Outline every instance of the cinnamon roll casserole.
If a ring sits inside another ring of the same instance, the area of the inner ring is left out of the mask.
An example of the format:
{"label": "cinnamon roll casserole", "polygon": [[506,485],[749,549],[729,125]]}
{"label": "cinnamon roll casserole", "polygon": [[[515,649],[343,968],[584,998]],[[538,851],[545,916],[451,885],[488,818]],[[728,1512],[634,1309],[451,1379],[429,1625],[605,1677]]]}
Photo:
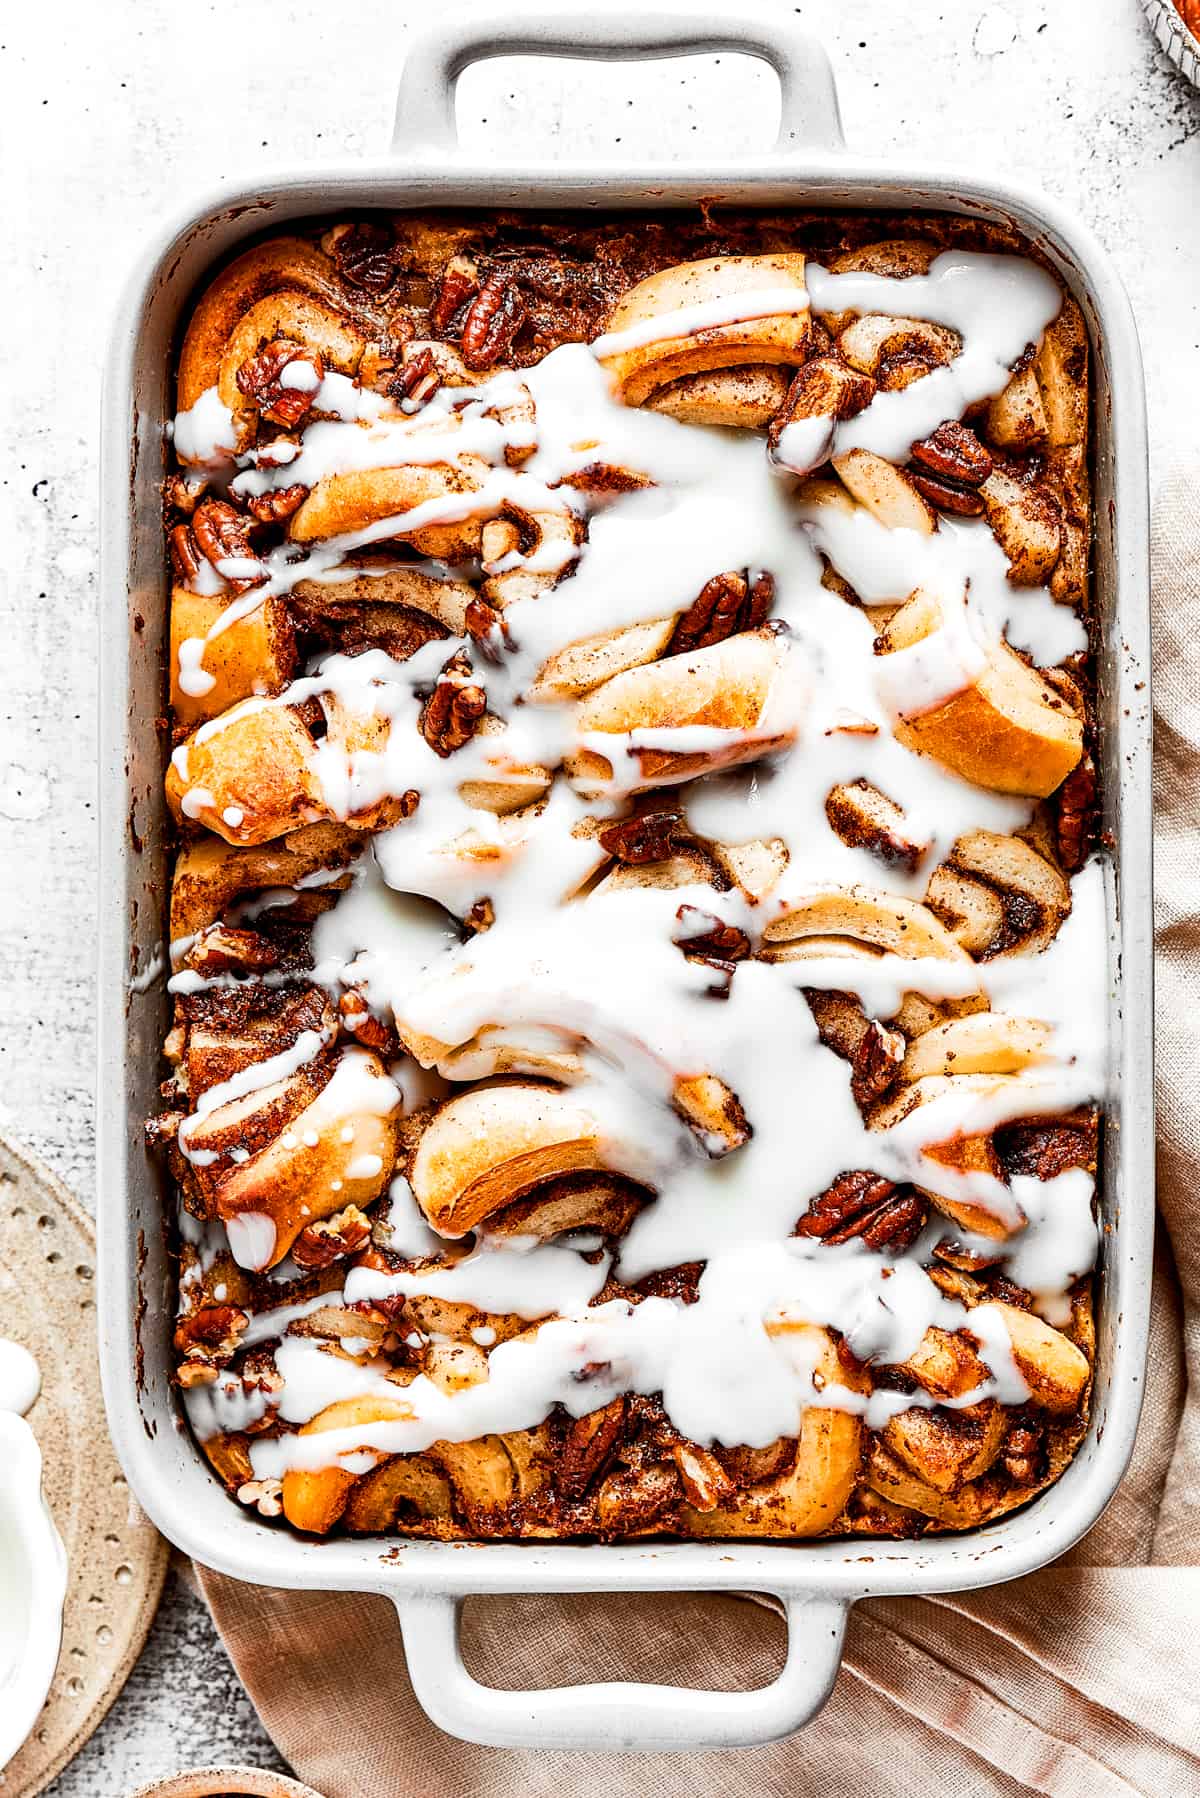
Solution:
{"label": "cinnamon roll casserole", "polygon": [[151,1126],[179,1193],[177,1379],[195,1437],[231,1496],[295,1528],[454,1538],[909,1536],[975,1527],[1027,1501],[1062,1471],[1084,1433],[1092,1366],[1098,1124],[1105,1083],[1106,899],[1096,841],[1089,613],[1088,344],[1079,308],[1021,241],[947,218],[736,214],[708,207],[688,217],[371,216],[262,241],[221,271],[197,300],[182,341],[165,518],[172,572],[170,805],[179,830],[170,907],[174,1008],[164,1112]]}

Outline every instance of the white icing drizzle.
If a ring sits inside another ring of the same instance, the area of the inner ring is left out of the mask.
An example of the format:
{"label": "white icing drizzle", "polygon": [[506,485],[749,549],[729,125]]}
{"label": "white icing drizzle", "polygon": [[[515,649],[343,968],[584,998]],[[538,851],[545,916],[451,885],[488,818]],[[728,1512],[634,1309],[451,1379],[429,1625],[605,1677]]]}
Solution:
{"label": "white icing drizzle", "polygon": [[924,277],[892,278],[857,272],[832,274],[815,263],[807,265],[806,279],[814,311],[817,315],[850,311],[921,319],[954,328],[962,338],[962,348],[953,361],[898,391],[879,392],[858,416],[837,423],[830,437],[820,443],[811,421],[784,427],[777,455],[782,464],[804,474],[827,457],[863,447],[897,463],[907,459],[912,444],[948,419],[959,419],[971,405],[998,394],[1009,383],[1012,365],[1028,346],[1035,345],[1062,307],[1062,293],[1050,274],[1018,257],[948,251],[937,257]]}
{"label": "white icing drizzle", "polygon": [[[417,729],[424,698],[457,642],[433,642],[401,665],[382,652],[329,657],[274,699],[251,698],[196,733],[206,742],[249,709],[317,697],[386,722],[380,749],[348,755],[330,735],[313,752],[328,808],[342,818],[411,787],[422,795],[416,815],[377,837],[338,903],[313,924],[316,978],[335,994],[352,985],[411,1039],[433,1039],[429,1068],[397,1067],[390,1102],[411,1109],[444,1091],[445,1062],[459,1081],[486,1075],[497,1043],[574,1056],[574,1096],[595,1118],[606,1161],[656,1190],[620,1246],[613,1272],[626,1281],[687,1261],[705,1261],[697,1302],[591,1303],[611,1269],[582,1239],[533,1245],[481,1238],[465,1257],[423,1266],[445,1250],[398,1175],[376,1241],[411,1260],[404,1271],[351,1270],[342,1302],[422,1294],[525,1320],[510,1341],[479,1325],[490,1378],[449,1396],[423,1376],[402,1387],[370,1360],[346,1360],[284,1333],[280,1417],[305,1424],[333,1400],[364,1392],[401,1400],[409,1416],[352,1430],[252,1442],[257,1476],[333,1463],[363,1472],[376,1455],[534,1425],[557,1403],[579,1416],[622,1391],[661,1392],[673,1422],[697,1441],[761,1445],[796,1430],[805,1405],[844,1407],[875,1423],[926,1397],[813,1385],[814,1350],[798,1323],[836,1327],[864,1360],[902,1362],[933,1324],[971,1333],[989,1378],[956,1403],[1027,1398],[999,1310],[948,1301],[920,1265],[949,1225],[934,1220],[913,1253],[899,1258],[790,1236],[810,1199],[847,1168],[866,1168],[990,1210],[1016,1232],[1002,1247],[1006,1266],[1050,1320],[1064,1321],[1064,1293],[1096,1255],[1091,1178],[1077,1169],[1045,1183],[954,1173],[925,1152],[948,1138],[1103,1099],[1108,1063],[1101,978],[1108,936],[1102,870],[1095,862],[1071,881],[1072,912],[1044,953],[983,962],[823,951],[798,963],[740,962],[721,1004],[709,997],[713,972],[683,958],[676,912],[688,904],[759,939],[766,923],[810,895],[860,886],[920,898],[933,868],[966,831],[1014,832],[1030,822],[1032,802],[978,790],[897,742],[891,726],[961,690],[1003,638],[1048,666],[1086,646],[1083,624],[1044,590],[1016,589],[987,526],[942,518],[931,536],[884,529],[862,508],[813,505],[769,467],[761,437],[688,426],[616,403],[597,359],[720,324],[805,309],[804,288],[741,294],[556,351],[526,373],[445,391],[412,416],[332,375],[316,393],[318,417],[289,461],[245,458],[233,486],[245,493],[370,468],[471,459],[476,485],[296,553],[288,545],[264,557],[267,580],[226,607],[206,642],[297,581],[337,579],[351,551],[439,522],[494,515],[503,505],[588,525],[584,547],[555,538],[494,568],[572,569],[570,580],[507,608],[502,660],[473,662],[505,731],[438,758]],[[579,732],[573,706],[530,697],[542,666],[572,643],[681,612],[716,572],[768,568],[775,581],[781,667],[753,732],[688,728]],[[952,326],[963,339],[956,361],[836,427],[833,449],[864,448],[903,461],[913,440],[1005,386],[1011,364],[1059,311],[1058,287],[1028,262],[947,252],[924,276],[901,281],[808,268],[813,310],[890,312]],[[1046,1055],[1019,1075],[981,1078],[921,1105],[888,1131],[868,1129],[851,1094],[849,1067],[821,1044],[802,987],[851,992],[872,1017],[891,1018],[910,992],[938,1001],[985,993],[993,1012],[1048,1026]],[[781,838],[789,861],[778,891],[759,907],[711,887],[599,889],[574,898],[602,859],[578,823],[619,813],[647,751],[699,754],[772,743],[752,766],[684,785],[677,796],[694,831],[723,844]],[[898,805],[922,854],[912,875],[892,871],[833,835],[823,809],[831,786],[869,781]],[[754,1134],[732,1154],[712,1160],[672,1105],[678,1079],[711,1071],[738,1095]],[[824,556],[868,605],[901,602],[920,587],[940,601],[943,626],[916,651],[877,657],[870,617],[820,584]],[[586,796],[556,776],[541,814],[503,819],[464,800],[467,782],[527,781],[530,765],[553,771],[585,749],[613,768]],[[325,1045],[312,1031],[295,1046],[205,1095],[195,1114],[289,1075]],[[560,484],[593,462],[636,471],[654,485],[598,502]],[[227,434],[211,403],[177,422],[193,460],[213,460]],[[261,1267],[274,1241],[271,1221],[251,1214],[229,1226],[236,1259]],[[198,1431],[257,1403],[219,1384],[187,1399]],[[336,1294],[256,1316],[250,1340],[264,1341]],[[464,944],[451,918],[490,898],[496,923]],[[183,645],[181,683],[209,681],[200,640]],[[240,909],[245,920],[294,896],[284,888]],[[210,800],[192,787],[183,804],[191,816]]]}
{"label": "white icing drizzle", "polygon": [[191,408],[177,413],[173,422],[172,436],[175,452],[181,462],[204,469],[218,469],[232,461],[236,446],[236,432],[232,412],[220,399],[217,389],[213,387],[203,392]]}

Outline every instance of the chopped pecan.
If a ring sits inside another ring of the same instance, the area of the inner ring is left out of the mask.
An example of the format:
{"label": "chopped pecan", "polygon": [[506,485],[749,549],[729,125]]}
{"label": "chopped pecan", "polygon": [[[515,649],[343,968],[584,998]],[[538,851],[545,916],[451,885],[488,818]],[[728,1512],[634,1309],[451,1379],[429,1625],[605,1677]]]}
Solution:
{"label": "chopped pecan", "polygon": [[189,525],[180,523],[169,532],[168,543],[171,562],[178,580],[186,582],[197,574],[200,566],[200,557]]}
{"label": "chopped pecan", "polygon": [[475,596],[467,605],[465,616],[466,630],[483,655],[493,662],[500,661],[502,649],[507,639],[501,612],[485,600]]}
{"label": "chopped pecan", "polygon": [[430,324],[437,333],[447,333],[457,316],[476,295],[480,288],[478,268],[473,259],[463,254],[457,254],[450,259],[442,275],[430,312]]}
{"label": "chopped pecan", "polygon": [[[240,1377],[245,1391],[256,1391],[271,1396],[282,1392],[285,1381],[275,1364],[273,1347],[264,1345],[250,1350],[243,1359],[240,1369]],[[269,1415],[260,1427],[267,1427]],[[248,1431],[254,1427],[247,1425]]]}
{"label": "chopped pecan", "polygon": [[[197,506],[190,528],[198,551],[220,572],[221,561],[257,562],[257,557],[249,539],[247,522],[227,501],[207,499]],[[249,589],[265,579],[267,570],[259,565],[260,570],[250,574],[226,575],[229,588],[236,593]]]}
{"label": "chopped pecan", "polygon": [[163,484],[163,499],[165,508],[190,517],[196,505],[208,490],[208,481],[173,473],[167,476]]}
{"label": "chopped pecan", "polygon": [[355,224],[340,232],[332,245],[332,255],[342,279],[349,284],[374,294],[381,294],[393,285],[401,265],[402,251],[390,226],[379,222],[368,221]]}
{"label": "chopped pecan", "polygon": [[[225,1304],[202,1307],[178,1321],[173,1338],[175,1350],[188,1362],[199,1363],[212,1369],[225,1365],[236,1351],[249,1322],[248,1314],[238,1307]],[[183,1378],[182,1367],[179,1371],[182,1384],[190,1384],[190,1380]]]}
{"label": "chopped pecan", "polygon": [[342,1027],[361,1045],[388,1059],[394,1059],[401,1051],[399,1037],[393,1026],[387,1024],[372,1012],[362,990],[351,988],[342,994],[337,1004]]}
{"label": "chopped pecan", "polygon": [[568,1499],[582,1498],[589,1486],[600,1474],[611,1459],[619,1443],[625,1422],[626,1405],[624,1398],[617,1398],[607,1405],[576,1420],[568,1433],[559,1462],[556,1479],[558,1491]]}
{"label": "chopped pecan", "polygon": [[257,522],[264,524],[279,524],[284,522],[296,512],[308,497],[310,489],[302,483],[294,483],[282,488],[269,490],[263,494],[246,497],[246,508]]}
{"label": "chopped pecan", "polygon": [[183,1389],[188,1390],[197,1386],[214,1384],[219,1376],[219,1369],[216,1363],[189,1357],[180,1362],[175,1374],[176,1383]]}
{"label": "chopped pecan", "polygon": [[888,1029],[876,1019],[871,1019],[852,1057],[851,1092],[859,1106],[865,1107],[886,1092],[896,1079],[905,1056],[907,1044],[902,1034]]}
{"label": "chopped pecan", "polygon": [[676,912],[676,919],[681,929],[671,940],[689,957],[731,972],[735,963],[746,958],[750,952],[750,939],[744,931],[699,908],[689,905],[681,905]]}
{"label": "chopped pecan", "polygon": [[1056,840],[1059,858],[1067,873],[1074,873],[1083,865],[1089,851],[1095,828],[1095,806],[1097,786],[1096,768],[1091,754],[1086,751],[1057,793]]}
{"label": "chopped pecan", "polygon": [[415,410],[425,403],[437,390],[440,384],[441,376],[435,363],[432,350],[427,347],[416,352],[387,383],[387,392],[398,401],[408,403],[408,409]]}
{"label": "chopped pecan", "polygon": [[256,1510],[261,1517],[272,1518],[281,1515],[283,1509],[282,1494],[282,1481],[277,1479],[247,1481],[239,1486],[236,1495],[239,1503]]}
{"label": "chopped pecan", "polygon": [[483,687],[471,680],[472,671],[470,660],[460,651],[446,663],[436,684],[420,715],[419,727],[425,740],[439,757],[446,758],[470,741],[486,709],[486,693]]}
{"label": "chopped pecan", "polygon": [[498,268],[492,270],[472,301],[463,324],[461,343],[463,359],[472,370],[480,370],[493,367],[509,349],[526,316],[526,307],[519,290],[506,272]]}
{"label": "chopped pecan", "polygon": [[662,1297],[676,1300],[686,1305],[697,1303],[699,1281],[706,1263],[699,1261],[681,1264],[669,1269],[660,1269],[639,1279],[631,1290],[643,1297]]}
{"label": "chopped pecan", "polygon": [[898,1188],[894,1182],[867,1170],[850,1170],[840,1175],[827,1191],[813,1200],[807,1213],[798,1221],[794,1234],[819,1238],[833,1246],[859,1236],[869,1248],[906,1251],[916,1239],[927,1217],[927,1203],[914,1189]]}
{"label": "chopped pecan", "polygon": [[755,628],[769,616],[774,599],[774,579],[767,571],[754,573],[727,571],[710,579],[685,613],[679,617],[664,654],[670,656],[714,645],[740,632]]}
{"label": "chopped pecan", "polygon": [[1026,1420],[1015,1422],[1009,1432],[1002,1453],[1003,1468],[1016,1485],[1033,1485],[1043,1476],[1046,1466],[1046,1453],[1043,1432]]}
{"label": "chopped pecan", "polygon": [[[273,340],[238,368],[236,380],[239,391],[255,405],[263,418],[289,429],[296,427],[312,408],[316,392],[325,373],[323,360],[319,354],[292,340],[282,338]],[[282,379],[285,369],[301,364],[304,371],[295,385]]]}
{"label": "chopped pecan", "polygon": [[298,1266],[308,1269],[319,1269],[327,1267],[337,1260],[360,1252],[370,1240],[371,1222],[357,1206],[350,1205],[331,1217],[308,1225],[301,1231],[292,1248],[292,1255]]}
{"label": "chopped pecan", "polygon": [[470,908],[462,920],[464,928],[473,933],[481,933],[491,928],[495,921],[495,911],[491,900],[486,897],[475,902]]}
{"label": "chopped pecan", "polygon": [[678,1443],[673,1446],[672,1453],[686,1499],[693,1508],[708,1513],[731,1500],[735,1490],[734,1484],[726,1470],[712,1452],[691,1443]]}
{"label": "chopped pecan", "polygon": [[598,841],[603,849],[622,863],[635,866],[667,859],[689,840],[688,829],[681,815],[673,811],[657,811],[618,821],[607,826],[598,833]]}

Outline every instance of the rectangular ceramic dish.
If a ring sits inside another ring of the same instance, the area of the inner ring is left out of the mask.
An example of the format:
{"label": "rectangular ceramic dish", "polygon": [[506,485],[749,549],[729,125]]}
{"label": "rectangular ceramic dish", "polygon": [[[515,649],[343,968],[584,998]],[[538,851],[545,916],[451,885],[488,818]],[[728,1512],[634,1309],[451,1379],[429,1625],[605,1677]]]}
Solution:
{"label": "rectangular ceramic dish", "polygon": [[[570,23],[540,18],[452,23],[418,40],[403,69],[393,155],[375,164],[282,176],[217,195],[163,233],[129,283],[113,335],[105,397],[101,643],[101,775],[98,1135],[102,1363],[111,1430],[135,1494],[164,1534],[198,1560],[244,1580],[278,1586],[375,1591],[397,1603],[414,1687],[431,1718],[451,1734],[490,1744],[681,1749],[762,1742],[798,1729],[821,1707],[836,1673],[848,1605],[866,1596],[963,1590],[1023,1575],[1065,1551],[1100,1515],[1125,1468],[1137,1425],[1144,1367],[1153,1221],[1151,806],[1146,450],[1141,359],[1129,306],[1109,260],[1087,231],[1050,201],[989,178],[857,159],[843,150],[831,70],[822,49],[780,17],[638,17],[632,13]],[[252,236],[307,215],[376,207],[670,208],[708,196],[742,205],[904,208],[957,213],[1019,229],[1040,248],[1081,304],[1092,337],[1094,378],[1095,592],[1109,905],[1112,1078],[1106,1128],[1097,1371],[1088,1436],[1061,1480],[1024,1509],[972,1534],[905,1542],[528,1544],[300,1540],[232,1507],[183,1428],[168,1376],[172,1310],[159,1174],[142,1146],[143,1119],[155,1110],[167,997],[162,979],[168,821],[161,795],[168,583],[159,515],[173,344],[186,303],[208,272]],[[471,61],[504,53],[629,58],[733,50],[763,58],[777,70],[783,94],[779,140],[769,157],[719,166],[481,167],[457,149],[453,83]],[[749,1589],[778,1596],[790,1631],[786,1665],[773,1684],[745,1694],[614,1683],[532,1692],[483,1688],[464,1668],[457,1641],[457,1610],[467,1594]]]}

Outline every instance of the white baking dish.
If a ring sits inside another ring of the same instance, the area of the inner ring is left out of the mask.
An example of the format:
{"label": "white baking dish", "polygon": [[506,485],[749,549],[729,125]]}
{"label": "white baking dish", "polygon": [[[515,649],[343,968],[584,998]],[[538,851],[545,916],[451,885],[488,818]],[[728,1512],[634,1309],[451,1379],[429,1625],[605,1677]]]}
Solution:
{"label": "white baking dish", "polygon": [[[1088,233],[1050,201],[990,178],[859,160],[843,151],[832,75],[823,51],[781,17],[659,18],[630,15],[587,20],[466,21],[436,29],[413,46],[402,77],[393,156],[373,165],[277,177],[262,186],[222,191],[161,236],[128,286],[113,338],[106,391],[101,655],[102,781],[98,1144],[102,1358],[111,1429],[133,1489],[160,1529],[198,1560],[245,1580],[279,1586],[375,1591],[396,1601],[414,1686],[429,1715],[446,1731],[484,1743],[677,1749],[767,1741],[801,1727],[820,1708],[836,1673],[848,1605],[865,1595],[956,1591],[1017,1577],[1061,1554],[1097,1519],[1131,1453],[1142,1393],[1153,1221],[1150,737],[1145,417],[1139,351],[1128,303],[1106,256]],[[167,589],[157,485],[162,476],[172,345],[185,304],[208,269],[250,236],[302,216],[362,207],[487,206],[662,208],[714,195],[740,205],[895,206],[947,211],[1018,227],[1045,252],[1083,307],[1094,345],[1096,569],[1106,829],[1114,846],[1109,878],[1113,1080],[1107,1130],[1097,1376],[1088,1436],[1063,1478],[1024,1510],[969,1535],[911,1542],[525,1544],[299,1540],[233,1508],[182,1427],[168,1378],[171,1307],[159,1174],[142,1147],[142,1119],[155,1109],[166,1001],[161,981],[145,978],[160,955],[167,873],[162,743],[153,722],[163,708]],[[769,157],[725,167],[480,167],[456,147],[453,82],[470,61],[503,52],[638,58],[712,50],[747,51],[772,63],[782,83],[781,136]],[[736,1590],[775,1593],[787,1612],[787,1663],[775,1683],[745,1694],[620,1683],[518,1693],[481,1687],[464,1668],[457,1641],[458,1606],[469,1593]]]}

